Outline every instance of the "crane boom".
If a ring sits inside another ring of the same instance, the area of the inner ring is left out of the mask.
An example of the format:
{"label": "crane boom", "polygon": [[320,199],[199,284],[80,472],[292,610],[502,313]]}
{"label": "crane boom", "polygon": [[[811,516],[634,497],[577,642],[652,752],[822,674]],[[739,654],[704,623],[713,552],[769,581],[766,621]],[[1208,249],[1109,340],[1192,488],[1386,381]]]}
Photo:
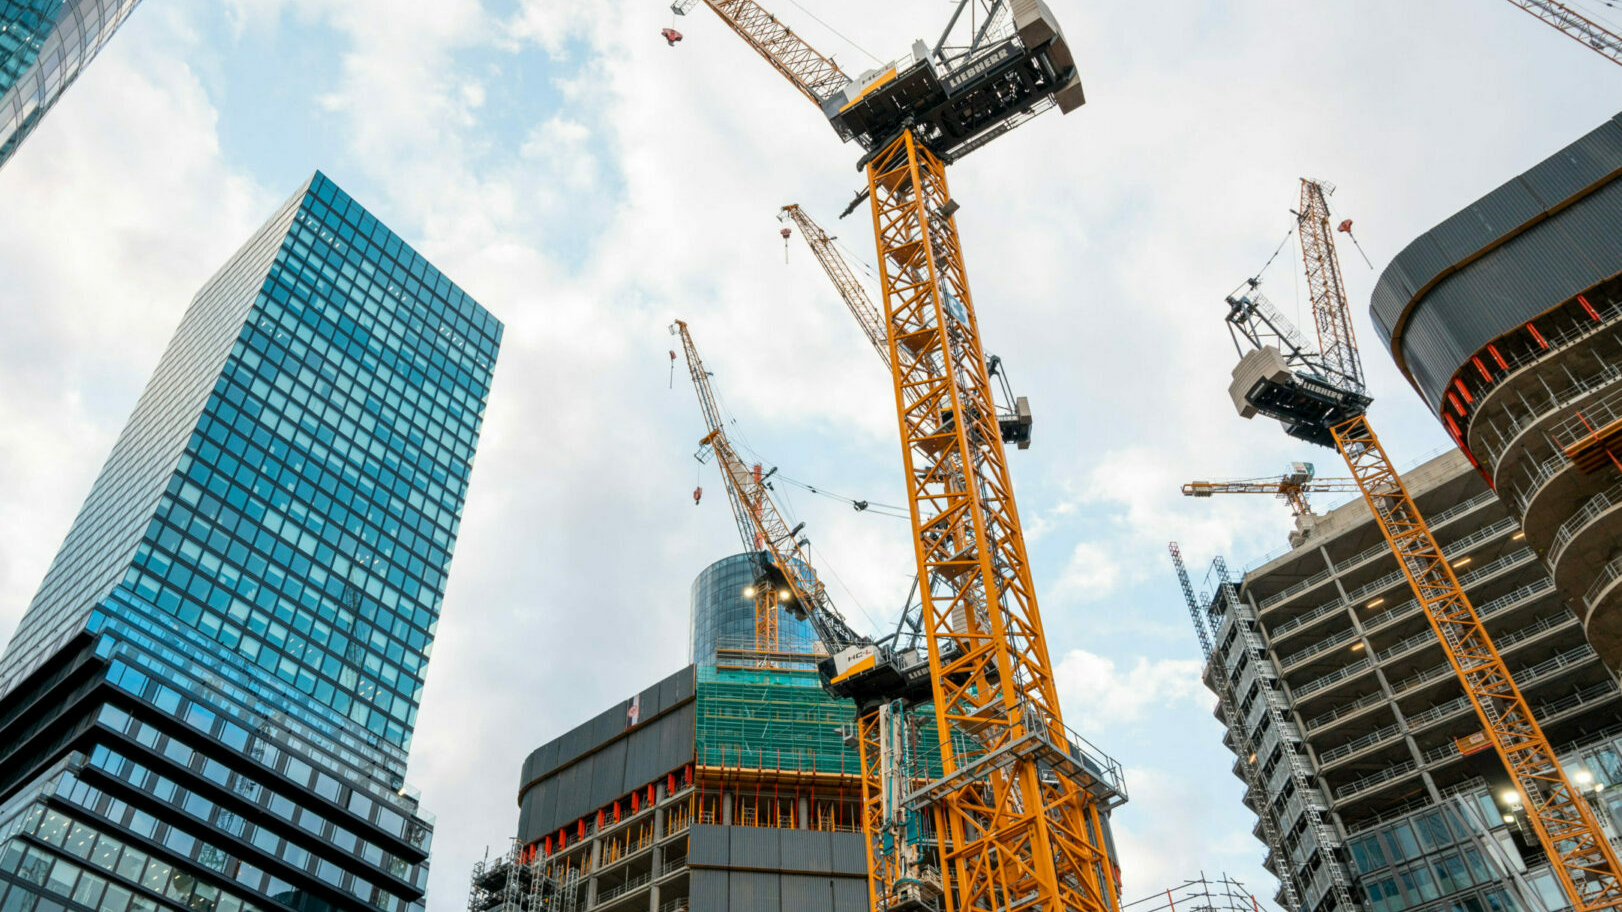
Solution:
{"label": "crane boom", "polygon": [[782,207],[781,212],[795,223],[817,260],[829,277],[861,329],[888,369],[890,365],[886,325],[882,314],[872,301],[845,259],[835,247],[832,238],[795,203]]}
{"label": "crane boom", "polygon": [[1615,63],[1622,64],[1622,37],[1590,20],[1556,0],[1510,0],[1511,3],[1542,21],[1599,53]]}
{"label": "crane boom", "polygon": [[1354,479],[1316,479],[1300,482],[1294,481],[1288,476],[1280,478],[1261,478],[1215,482],[1207,481],[1193,481],[1182,485],[1182,495],[1199,498],[1211,497],[1216,494],[1272,494],[1289,504],[1294,515],[1301,516],[1311,514],[1307,494],[1312,493],[1328,493],[1337,492],[1358,493],[1360,489]]}
{"label": "crane boom", "polygon": [[1335,374],[1343,387],[1362,394],[1365,386],[1339,264],[1334,245],[1326,195],[1334,189],[1321,182],[1303,178],[1301,182],[1301,202],[1297,212],[1300,244],[1306,265],[1309,293],[1319,341],[1319,354],[1325,367]]}
{"label": "crane boom", "polygon": [[752,467],[739,457],[727,438],[714,392],[685,322],[677,320],[672,328],[679,335],[708,430],[700,444],[710,447],[716,457],[742,541],[765,553],[791,595],[783,600],[776,585],[756,585],[756,649],[763,654],[775,653],[778,611],[786,610],[808,619],[831,655],[842,648],[867,642],[850,628],[829,600],[825,588],[813,571],[807,544],[796,537],[798,527],[790,528],[771,498],[758,466]]}
{"label": "crane boom", "polygon": [[[754,0],[701,0],[733,30],[785,77],[809,100],[820,107],[851,81],[832,59],[823,55]],[[679,14],[685,14],[700,0],[677,0],[671,8]]]}
{"label": "crane boom", "polygon": [[[1260,346],[1242,358],[1231,390],[1244,418],[1260,413],[1280,420],[1291,435],[1333,446],[1341,453],[1482,725],[1522,797],[1527,816],[1575,912],[1622,908],[1622,865],[1583,795],[1574,788],[1435,538],[1367,420],[1360,357],[1350,330],[1350,308],[1340,281],[1323,184],[1303,179],[1299,219],[1301,248],[1324,353],[1305,356],[1294,370],[1278,370],[1284,363],[1276,348]],[[1303,416],[1301,389],[1327,379],[1346,397],[1336,408],[1320,410],[1316,421]],[[1248,310],[1230,300],[1229,325]]]}

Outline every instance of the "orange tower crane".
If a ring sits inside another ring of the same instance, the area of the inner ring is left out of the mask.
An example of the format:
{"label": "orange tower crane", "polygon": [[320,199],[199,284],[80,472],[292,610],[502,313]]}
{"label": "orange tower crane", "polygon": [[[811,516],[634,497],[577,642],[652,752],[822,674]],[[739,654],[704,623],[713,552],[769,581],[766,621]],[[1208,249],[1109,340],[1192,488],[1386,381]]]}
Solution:
{"label": "orange tower crane", "polygon": [[1264,414],[1280,421],[1289,435],[1338,450],[1344,458],[1494,746],[1515,783],[1534,830],[1576,912],[1622,908],[1622,866],[1588,803],[1570,781],[1444,554],[1365,416],[1369,404],[1334,245],[1327,201],[1331,186],[1302,178],[1298,228],[1319,339],[1318,351],[1309,350],[1277,312],[1251,296],[1228,297],[1230,332],[1242,354],[1229,392],[1243,417]]}
{"label": "orange tower crane", "polygon": [[1275,477],[1222,481],[1193,481],[1182,485],[1182,492],[1186,497],[1207,498],[1217,494],[1243,493],[1248,494],[1272,494],[1289,505],[1293,515],[1298,517],[1312,514],[1308,498],[1309,493],[1349,492],[1355,493],[1360,491],[1355,479],[1346,478],[1316,478],[1312,463],[1294,463],[1290,472]]}
{"label": "orange tower crane", "polygon": [[[943,774],[905,799],[935,816],[943,888],[938,904],[888,876],[874,837],[882,822],[869,821],[869,884],[875,909],[943,908],[949,912],[1116,912],[1119,902],[1104,845],[1101,812],[1124,797],[1117,781],[1086,764],[1062,720],[1054,675],[1029,567],[955,220],[960,204],[948,192],[945,167],[1055,104],[1067,113],[1085,101],[1071,53],[1054,19],[1040,0],[960,0],[934,46],[919,41],[909,56],[852,79],[752,0],[703,1],[822,111],[840,138],[859,142],[875,234],[886,342],[894,387],[919,581],[921,632],[927,644]],[[883,732],[863,727],[864,788],[879,788],[884,778],[867,760],[880,757]],[[882,805],[864,793],[867,816],[879,814]],[[676,0],[676,12],[686,12],[697,0]]]}

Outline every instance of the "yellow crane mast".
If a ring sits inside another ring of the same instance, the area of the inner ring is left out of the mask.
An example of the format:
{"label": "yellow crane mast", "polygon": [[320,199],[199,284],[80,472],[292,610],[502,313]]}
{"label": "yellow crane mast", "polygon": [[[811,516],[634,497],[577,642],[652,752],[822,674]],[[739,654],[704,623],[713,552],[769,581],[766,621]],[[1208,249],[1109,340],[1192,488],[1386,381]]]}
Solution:
{"label": "yellow crane mast", "polygon": [[[1119,901],[1104,848],[1101,811],[1124,797],[1117,781],[1086,764],[1062,720],[1054,677],[1016,506],[955,220],[960,205],[949,193],[944,168],[1050,106],[1067,113],[1085,101],[1068,44],[1041,0],[958,0],[946,29],[933,47],[919,41],[909,56],[830,90],[815,78],[825,57],[804,52],[805,43],[749,0],[703,0],[819,107],[842,139],[855,139],[867,153],[858,165],[866,175],[918,573],[921,629],[927,646],[943,776],[912,793],[908,803],[935,811],[943,884],[939,905],[949,912],[1116,912]],[[876,909],[930,909],[930,899],[888,878],[873,840],[882,821],[868,820],[871,898]],[[864,787],[879,788],[883,771],[866,769],[866,758],[878,756],[884,732],[863,728]],[[677,0],[676,12],[685,12],[696,0]],[[968,750],[955,743],[954,731],[969,738]],[[793,60],[777,54],[779,46],[794,50]]]}
{"label": "yellow crane mast", "polygon": [[[847,259],[838,249],[833,238],[797,204],[790,204],[780,210],[780,218],[788,218],[799,228],[801,234],[887,369],[891,366],[885,321]],[[1028,449],[1032,441],[1033,417],[1028,397],[1014,395],[1001,359],[991,354],[987,359],[987,373],[1000,382],[1002,400],[997,406],[998,423],[1003,443],[1016,445],[1019,450]]]}
{"label": "yellow crane mast", "polygon": [[1312,463],[1294,463],[1290,472],[1275,477],[1220,481],[1193,481],[1182,485],[1182,495],[1199,498],[1207,498],[1217,494],[1272,494],[1288,504],[1294,517],[1312,515],[1308,497],[1308,493],[1357,492],[1361,491],[1353,478],[1316,478]]}
{"label": "yellow crane mast", "polygon": [[1244,418],[1263,413],[1280,421],[1290,435],[1337,449],[1344,458],[1498,754],[1515,783],[1534,829],[1575,912],[1622,908],[1622,866],[1588,803],[1571,783],[1436,540],[1365,416],[1370,401],[1363,388],[1360,358],[1352,336],[1349,305],[1341,282],[1327,204],[1328,185],[1302,178],[1298,228],[1319,339],[1319,351],[1309,351],[1278,314],[1247,296],[1228,298],[1230,331],[1243,354],[1229,391]]}

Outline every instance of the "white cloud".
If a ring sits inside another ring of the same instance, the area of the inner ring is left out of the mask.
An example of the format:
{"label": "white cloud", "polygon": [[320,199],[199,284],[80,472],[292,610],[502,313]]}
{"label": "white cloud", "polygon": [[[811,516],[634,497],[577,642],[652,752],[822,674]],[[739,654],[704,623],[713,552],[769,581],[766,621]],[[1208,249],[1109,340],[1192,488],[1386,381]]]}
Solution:
{"label": "white cloud", "polygon": [[1055,673],[1068,724],[1080,731],[1100,731],[1142,718],[1146,711],[1164,709],[1180,703],[1214,706],[1213,698],[1200,681],[1202,662],[1191,659],[1150,659],[1141,655],[1134,657],[1130,668],[1122,670],[1114,659],[1081,649],[1073,649],[1064,654],[1058,663]]}
{"label": "white cloud", "polygon": [[1112,554],[1104,547],[1096,543],[1084,541],[1075,546],[1053,589],[1054,597],[1082,601],[1097,601],[1113,594],[1121,578],[1120,568]]}

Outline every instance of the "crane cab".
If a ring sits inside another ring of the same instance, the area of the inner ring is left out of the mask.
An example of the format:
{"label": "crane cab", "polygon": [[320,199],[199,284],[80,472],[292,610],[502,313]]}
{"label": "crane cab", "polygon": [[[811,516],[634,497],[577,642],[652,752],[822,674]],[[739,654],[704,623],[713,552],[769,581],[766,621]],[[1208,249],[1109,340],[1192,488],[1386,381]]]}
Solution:
{"label": "crane cab", "polygon": [[1247,419],[1262,414],[1280,421],[1289,436],[1333,449],[1336,445],[1330,428],[1363,414],[1371,402],[1369,396],[1339,387],[1319,377],[1300,371],[1292,371],[1278,348],[1265,346],[1248,352],[1233,369],[1229,393],[1240,416]]}
{"label": "crane cab", "polygon": [[948,160],[963,156],[1051,103],[1067,114],[1086,101],[1071,53],[1053,15],[1041,0],[1013,0],[1012,33],[947,54],[916,41],[909,58],[866,72],[823,101],[823,111],[843,140],[855,139],[867,150],[875,149],[909,126],[934,154]]}

